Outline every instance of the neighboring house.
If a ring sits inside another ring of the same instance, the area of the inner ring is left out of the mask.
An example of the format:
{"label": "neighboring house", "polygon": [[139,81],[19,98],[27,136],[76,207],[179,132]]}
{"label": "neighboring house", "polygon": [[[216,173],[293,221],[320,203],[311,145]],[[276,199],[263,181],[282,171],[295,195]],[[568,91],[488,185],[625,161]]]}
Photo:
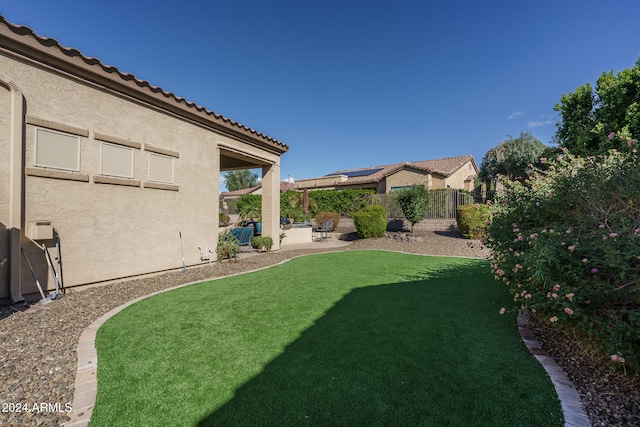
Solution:
{"label": "neighboring house", "polygon": [[373,189],[379,194],[387,193],[416,184],[423,184],[429,189],[441,189],[446,188],[461,189],[470,191],[474,189],[474,182],[479,170],[472,156],[468,155],[441,159],[412,162],[337,171],[322,177],[295,180],[295,189]]}
{"label": "neighboring house", "polygon": [[[41,284],[52,290],[53,282],[41,244],[56,258],[55,244],[59,236],[63,280],[66,287],[99,283],[182,267],[181,246],[187,266],[201,263],[199,246],[215,245],[218,235],[219,172],[227,170],[262,168],[263,234],[277,237],[279,233],[280,158],[289,148],[285,144],[123,72],[61,45],[57,41],[36,35],[31,29],[9,23],[0,15],[0,195],[0,298],[11,297],[13,302],[21,301],[24,295],[38,292],[21,248],[27,255]],[[278,249],[278,238],[274,238],[274,248]]]}

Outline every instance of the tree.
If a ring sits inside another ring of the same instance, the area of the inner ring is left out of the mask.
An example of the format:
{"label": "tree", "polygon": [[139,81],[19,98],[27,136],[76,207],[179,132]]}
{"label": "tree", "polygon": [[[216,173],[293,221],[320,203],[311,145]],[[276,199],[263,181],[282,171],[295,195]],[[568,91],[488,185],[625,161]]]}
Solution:
{"label": "tree", "polygon": [[394,193],[396,201],[402,210],[405,217],[412,225],[412,233],[415,224],[421,221],[425,218],[428,208],[430,199],[430,195],[427,189],[422,185],[417,184],[408,188],[400,190]]}
{"label": "tree", "polygon": [[226,172],[225,179],[226,186],[229,191],[234,191],[247,188],[253,187],[258,185],[258,175],[254,173],[247,169],[242,170],[235,170]]}
{"label": "tree", "polygon": [[479,176],[483,181],[492,180],[498,175],[504,176],[511,180],[520,180],[527,177],[527,170],[531,167],[528,165],[535,165],[540,163],[540,159],[543,154],[549,147],[544,144],[536,138],[529,132],[522,132],[518,138],[508,136],[508,140],[502,142],[497,146],[490,149],[485,155],[481,164]]}
{"label": "tree", "polygon": [[239,216],[243,219],[252,221],[260,218],[262,214],[262,199],[261,195],[246,194],[238,197],[238,212]]}
{"label": "tree", "polygon": [[640,56],[634,67],[622,71],[616,74],[612,71],[601,75],[597,80],[595,91],[589,83],[577,88],[575,92],[562,95],[560,102],[553,108],[561,114],[561,120],[558,124],[554,140],[575,155],[586,156],[597,154],[605,154],[612,149],[619,149],[631,135],[640,135]]}

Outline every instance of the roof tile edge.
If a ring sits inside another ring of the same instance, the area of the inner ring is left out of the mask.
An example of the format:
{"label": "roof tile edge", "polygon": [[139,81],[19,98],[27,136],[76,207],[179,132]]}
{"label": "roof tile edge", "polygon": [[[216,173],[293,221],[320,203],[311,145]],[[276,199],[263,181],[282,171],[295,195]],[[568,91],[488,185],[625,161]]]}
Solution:
{"label": "roof tile edge", "polygon": [[18,36],[13,38],[14,41],[20,43],[19,37],[31,37],[42,46],[46,48],[57,48],[59,52],[70,59],[79,58],[97,74],[101,74],[105,77],[110,78],[115,74],[124,82],[134,82],[139,91],[148,90],[152,95],[159,94],[165,98],[170,99],[183,110],[206,116],[224,127],[231,128],[268,143],[282,153],[288,151],[289,147],[284,143],[280,141],[205,108],[165,90],[158,86],[152,85],[148,81],[139,79],[132,74],[122,72],[115,66],[103,64],[98,58],[84,56],[78,49],[63,46],[55,39],[38,35],[29,27],[11,23],[0,13],[0,22],[12,33]]}

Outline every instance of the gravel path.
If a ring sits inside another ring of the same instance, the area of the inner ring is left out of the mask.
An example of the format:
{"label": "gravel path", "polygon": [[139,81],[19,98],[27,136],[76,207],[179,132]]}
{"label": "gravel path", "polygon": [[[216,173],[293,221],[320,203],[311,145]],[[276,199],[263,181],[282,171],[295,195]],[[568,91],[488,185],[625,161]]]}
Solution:
{"label": "gravel path", "polygon": [[[7,306],[0,306],[0,359],[2,368],[0,372],[0,403],[2,407],[0,414],[0,426],[61,426],[66,419],[65,404],[72,401],[77,361],[76,347],[81,331],[96,319],[116,307],[132,299],[180,284],[247,271],[275,264],[296,256],[327,251],[327,247],[316,249],[295,250],[245,256],[238,262],[224,262],[189,268],[187,273],[176,272],[102,286],[78,292],[70,291],[61,299],[41,307],[30,313],[13,313]],[[386,238],[355,241],[345,248],[328,250],[380,249],[422,254],[486,258],[489,253],[478,241],[464,240],[453,234],[426,232],[411,241],[401,240],[407,235],[391,234]],[[594,425],[640,425],[637,394],[627,393],[635,400],[626,404],[614,404],[611,409],[605,406],[609,399],[598,399],[596,411],[588,406],[592,400],[586,399],[587,409]],[[604,388],[579,388],[581,395],[586,392],[612,396],[616,401],[620,398],[612,387],[620,381],[619,376],[609,376]],[[554,340],[565,342],[565,338],[556,337],[546,341],[545,345],[554,346]],[[45,411],[34,411],[34,405],[51,404]],[[15,404],[29,408],[30,412],[16,412]],[[570,346],[558,345],[560,353],[572,350]],[[599,376],[583,380],[590,383],[599,383]],[[609,421],[620,420],[618,424]]]}

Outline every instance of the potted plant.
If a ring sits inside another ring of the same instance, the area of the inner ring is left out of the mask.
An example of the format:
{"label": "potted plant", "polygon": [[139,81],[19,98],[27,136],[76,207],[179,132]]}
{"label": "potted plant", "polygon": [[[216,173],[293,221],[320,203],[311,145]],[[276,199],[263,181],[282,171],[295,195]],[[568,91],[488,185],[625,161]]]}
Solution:
{"label": "potted plant", "polygon": [[240,253],[241,249],[238,240],[235,236],[228,232],[224,233],[220,233],[216,249],[217,260],[220,262],[227,257],[230,260],[235,259],[237,254]]}
{"label": "potted plant", "polygon": [[244,220],[246,224],[252,224],[254,227],[256,236],[262,233],[262,227],[261,218],[262,210],[261,197],[258,195],[253,195],[249,194],[241,196],[238,200],[238,215]]}
{"label": "potted plant", "polygon": [[262,252],[263,251],[270,251],[273,245],[273,241],[271,237],[267,236],[257,236],[253,238],[252,237],[251,243],[253,247],[258,249]]}

